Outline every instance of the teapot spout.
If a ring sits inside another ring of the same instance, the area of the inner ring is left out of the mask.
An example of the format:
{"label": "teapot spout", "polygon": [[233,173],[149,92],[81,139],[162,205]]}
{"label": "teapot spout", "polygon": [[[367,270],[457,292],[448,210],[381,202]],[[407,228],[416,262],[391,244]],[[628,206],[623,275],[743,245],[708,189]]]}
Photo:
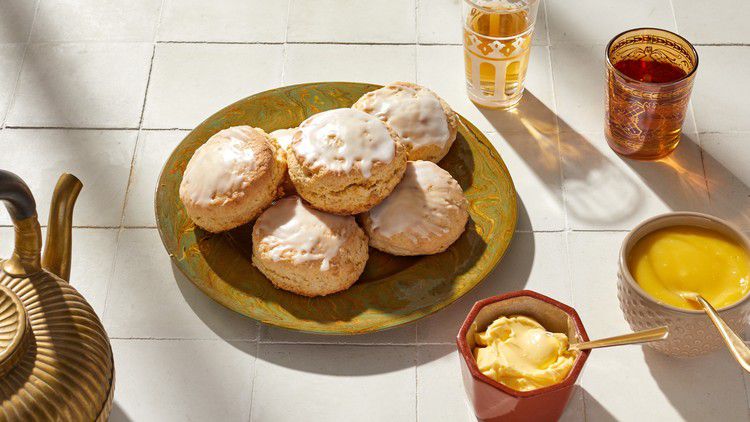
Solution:
{"label": "teapot spout", "polygon": [[72,175],[65,173],[59,178],[53,194],[49,216],[45,246],[42,261],[42,267],[64,280],[69,280],[71,263],[72,235],[72,220],[74,205],[83,185],[79,179]]}

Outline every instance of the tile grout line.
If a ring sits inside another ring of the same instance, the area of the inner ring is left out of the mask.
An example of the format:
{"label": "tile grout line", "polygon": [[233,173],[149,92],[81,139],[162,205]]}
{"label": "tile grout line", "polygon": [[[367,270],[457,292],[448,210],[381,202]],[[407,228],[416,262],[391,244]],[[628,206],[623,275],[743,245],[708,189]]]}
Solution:
{"label": "tile grout line", "polygon": [[[415,34],[413,55],[414,53],[413,79],[414,83],[417,83],[418,71],[419,66],[418,61],[418,56],[420,48],[419,17],[420,4],[422,0],[414,0],[414,24]],[[414,379],[414,399],[415,422],[419,422],[419,377],[418,373],[419,361],[419,347],[415,346]],[[414,337],[415,345],[418,343],[419,335],[419,324],[418,322],[414,324]]]}
{"label": "tile grout line", "polygon": [[31,43],[31,39],[39,11],[41,0],[37,0],[36,2],[28,36],[23,44],[24,48],[15,82],[12,89],[10,101],[2,117],[2,125],[0,125],[0,130],[5,129],[7,124],[7,120],[11,111],[15,105],[17,94],[19,87],[24,65],[25,64]]}
{"label": "tile grout line", "polygon": [[115,240],[114,254],[105,292],[101,318],[103,322],[107,313],[110,297],[111,286],[115,275],[122,237],[124,233],[124,222],[130,189],[134,174],[134,170],[136,159],[141,143],[141,137],[146,104],[156,52],[156,41],[166,0],[161,0],[159,11],[152,41],[152,55],[149,66],[140,117],[137,130],[135,143],[132,154],[130,165],[130,169],[124,195],[120,221]]}
{"label": "tile grout line", "polygon": [[256,385],[256,381],[258,372],[258,364],[261,344],[259,340],[261,334],[256,341],[256,352],[254,358],[253,366],[252,385],[250,392],[250,400],[248,420],[252,422],[252,418],[254,401]]}
{"label": "tile grout line", "polygon": [[288,0],[287,7],[287,12],[285,29],[284,40],[282,47],[281,75],[280,76],[281,80],[281,84],[284,85],[285,83],[287,62],[289,29],[292,4],[292,0]]}
{"label": "tile grout line", "polygon": [[[547,1],[545,0],[546,1],[542,1],[542,7],[544,11],[544,20],[546,33],[546,37],[547,47],[551,47],[551,34],[549,22],[549,15],[547,5]],[[532,41],[532,47],[533,45],[533,39]],[[553,94],[554,96],[554,91]]]}
{"label": "tile grout line", "polygon": [[675,32],[679,34],[679,28],[677,22],[675,9],[673,0],[669,0],[670,8],[673,19],[675,30]]}
{"label": "tile grout line", "polygon": [[414,363],[415,391],[414,389],[415,395],[415,401],[414,405],[415,413],[415,421],[419,422],[419,376],[420,348],[418,344],[414,345],[415,350],[414,359]]}
{"label": "tile grout line", "polygon": [[[564,246],[566,273],[568,278],[567,283],[569,285],[570,301],[572,307],[575,307],[574,294],[574,279],[572,271],[572,262],[570,250],[570,236],[573,231],[570,221],[567,205],[567,199],[561,135],[558,99],[555,88],[555,82],[553,62],[553,50],[551,42],[551,31],[549,25],[549,16],[547,12],[546,0],[544,3],[545,11],[545,21],[547,25],[547,34],[549,43],[548,47],[549,69],[551,81],[552,94],[555,117],[556,133],[559,163],[560,189],[564,222],[563,238]],[[586,399],[585,394],[581,394],[581,401],[583,421],[587,422],[588,418],[586,408]]]}

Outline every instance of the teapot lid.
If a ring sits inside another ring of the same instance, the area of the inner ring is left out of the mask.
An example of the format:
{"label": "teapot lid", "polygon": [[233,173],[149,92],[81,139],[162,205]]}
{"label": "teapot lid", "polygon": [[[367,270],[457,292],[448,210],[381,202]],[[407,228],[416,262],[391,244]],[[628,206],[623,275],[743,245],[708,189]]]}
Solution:
{"label": "teapot lid", "polygon": [[28,345],[28,338],[27,331],[29,324],[26,317],[26,313],[20,300],[7,287],[0,285],[0,377],[4,376],[15,366],[25,353]]}

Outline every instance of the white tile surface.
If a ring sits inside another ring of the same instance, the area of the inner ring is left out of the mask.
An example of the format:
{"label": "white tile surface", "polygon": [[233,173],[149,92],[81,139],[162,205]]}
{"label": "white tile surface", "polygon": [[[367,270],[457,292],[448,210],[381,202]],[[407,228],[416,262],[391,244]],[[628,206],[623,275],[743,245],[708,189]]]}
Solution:
{"label": "white tile surface", "polygon": [[161,0],[102,1],[98,0],[62,0],[48,1],[40,1],[40,4],[31,38],[32,42],[104,41],[150,41],[154,39],[160,8]]}
{"label": "white tile surface", "polygon": [[[102,229],[74,228],[72,242],[71,277],[69,281],[85,298],[100,317],[104,309],[104,304],[113,266],[118,229]],[[12,253],[14,236],[12,227],[1,227],[0,232],[0,257],[6,258]],[[46,228],[42,228],[42,237],[46,239]]]}
{"label": "white tile surface", "polygon": [[744,230],[750,230],[750,176],[750,169],[747,165],[746,158],[750,152],[750,145],[748,141],[750,133],[737,133],[731,134],[711,133],[707,134],[700,134],[700,140],[704,150],[703,156],[711,204],[711,212],[738,225]]}
{"label": "white tile surface", "polygon": [[460,359],[454,345],[422,345],[418,347],[417,388],[417,404],[418,420],[427,421],[438,421],[475,422],[476,420],[469,406],[462,380],[460,368]]}
{"label": "white tile surface", "polygon": [[212,114],[235,101],[255,93],[278,86],[281,81],[282,53],[283,47],[279,45],[194,44],[159,44],[156,49],[145,109],[143,126],[149,128],[176,128],[191,129]]}
{"label": "white tile surface", "polygon": [[114,128],[138,128],[153,47],[145,43],[74,43],[70,44],[30,44],[24,63],[15,99],[7,120],[6,125],[27,126]]}
{"label": "white tile surface", "polygon": [[700,154],[695,135],[685,135],[675,152],[667,158],[654,162],[640,162],[620,157],[610,149],[603,134],[581,134],[574,132],[562,132],[560,140],[564,179],[564,195],[569,227],[573,229],[630,230],[641,221],[651,216],[675,210],[705,212],[709,206],[705,180]]}
{"label": "white tile surface", "polygon": [[233,312],[214,302],[195,287],[172,265],[155,229],[124,229],[120,236],[115,267],[103,320],[110,336],[116,338],[158,338],[248,340],[256,339],[258,334],[257,322]]}
{"label": "white tile surface", "polygon": [[23,44],[0,44],[0,126],[3,123],[12,99],[13,94],[16,86],[21,68],[25,47]]}
{"label": "white tile surface", "polygon": [[[417,20],[418,35],[418,42],[422,44],[462,44],[461,4],[464,0],[417,0],[418,6]],[[532,43],[536,45],[545,45],[549,44],[544,6],[543,2],[539,5]]]}
{"label": "white tile surface", "polygon": [[557,109],[558,120],[561,130],[598,131],[603,130],[604,118],[604,104],[606,92],[606,85],[604,57],[604,45],[555,46],[551,48],[551,66],[555,85],[554,92]]}
{"label": "white tile surface", "polygon": [[[6,151],[0,155],[0,168],[15,172],[29,185],[36,199],[41,224],[47,224],[49,206],[54,186],[61,174],[67,172],[79,178],[84,186],[77,201],[73,222],[79,226],[119,226],[122,214],[127,183],[137,135],[136,131],[22,129],[4,129],[0,135],[0,143]],[[1,214],[0,224],[10,224],[8,214]]]}
{"label": "white tile surface", "polygon": [[[617,297],[617,263],[619,249],[626,233],[598,232],[573,232],[568,234],[568,250],[570,255],[572,287],[572,305],[578,312],[590,338],[598,338],[615,335],[619,333],[628,331],[629,327],[622,314]],[[595,354],[588,364],[595,360]]]}
{"label": "white tile surface", "polygon": [[463,297],[439,312],[419,321],[417,327],[418,343],[438,343],[455,344],[455,336],[469,311],[476,301],[492,296],[516,290],[529,289],[537,291],[565,303],[571,303],[570,282],[565,271],[567,264],[563,233],[516,233],[508,251],[499,265],[491,274],[474,289]]}
{"label": "white tile surface", "polygon": [[248,420],[252,391],[255,357],[257,345],[251,342],[225,342],[221,340],[180,340],[157,341],[143,340],[129,341],[116,339],[112,341],[116,370],[115,405],[110,419],[114,422],[141,421],[151,420],[158,421],[214,420],[219,421],[235,421]]}
{"label": "white tile surface", "polygon": [[700,57],[700,61],[692,97],[697,127],[700,132],[725,132],[750,131],[750,121],[746,117],[746,111],[750,106],[750,86],[747,82],[747,69],[750,65],[750,48],[746,46],[706,46],[697,48]]}
{"label": "white tile surface", "polygon": [[335,0],[291,0],[288,33],[287,40],[291,42],[343,42],[366,43],[412,43],[416,41],[415,14],[415,0],[383,0],[376,2],[368,0],[349,0],[344,2]]}
{"label": "white tile surface", "polygon": [[750,2],[742,0],[715,0],[711,2],[709,13],[705,3],[688,0],[672,0],[679,33],[693,43],[750,43],[750,35],[744,17],[750,15]]}
{"label": "white tile surface", "polygon": [[282,342],[328,344],[391,344],[399,345],[416,343],[416,324],[410,324],[392,329],[367,334],[344,336],[319,335],[303,333],[295,331],[272,327],[265,324],[261,326],[260,342]]}
{"label": "white tile surface", "polygon": [[[311,418],[322,421],[334,421],[356,419],[362,421],[415,421],[415,373],[416,351],[414,346],[385,346],[273,345],[261,344],[256,365],[251,421],[299,421]],[[294,400],[283,400],[284,405],[279,405],[279,397],[290,397]]]}
{"label": "white tile surface", "polygon": [[[587,362],[583,377],[583,387],[586,391],[585,402],[587,420],[594,421],[621,420],[689,420],[702,421],[707,420],[742,421],[748,419],[748,408],[739,367],[726,352],[718,352],[708,356],[691,359],[679,359],[667,357],[645,347],[631,346],[601,350]],[[612,391],[613,379],[617,387]]]}
{"label": "white tile surface", "polygon": [[[508,168],[518,195],[518,216],[517,231],[545,231],[562,230],[566,227],[563,201],[561,168],[557,134],[543,134],[531,131],[526,132],[510,132],[505,134],[489,133],[488,137],[499,153]],[[523,173],[524,177],[512,177]]]}
{"label": "white tile surface", "polygon": [[198,0],[165,0],[158,36],[160,41],[265,42],[283,42],[286,36],[287,14],[290,0],[213,0],[209,2]]}
{"label": "white tile surface", "polygon": [[0,3],[0,43],[11,43],[26,42],[32,27],[35,12],[38,0],[2,0]]}
{"label": "white tile surface", "polygon": [[670,0],[633,0],[625,2],[620,1],[578,0],[573,4],[567,0],[547,0],[548,21],[550,38],[553,45],[566,43],[577,44],[605,44],[616,35],[628,29],[643,27],[655,27],[675,31],[675,22],[671,7]]}
{"label": "white tile surface", "polygon": [[189,132],[181,130],[169,131],[153,131],[145,130],[140,133],[133,169],[127,194],[124,218],[124,226],[155,227],[154,198],[159,176],[166,160],[175,148]]}
{"label": "white tile surface", "polygon": [[346,81],[385,84],[396,81],[414,81],[416,77],[415,62],[416,58],[415,45],[384,45],[370,46],[365,49],[357,45],[337,45],[325,44],[319,45],[293,44],[287,46],[284,67],[284,85],[308,82],[333,81]]}
{"label": "white tile surface", "polygon": [[429,87],[441,96],[460,114],[469,120],[481,130],[487,132],[497,131],[502,133],[513,132],[541,131],[546,133],[556,131],[554,111],[554,99],[548,47],[542,46],[532,47],[526,82],[527,91],[515,111],[511,113],[498,110],[480,109],[467,98],[464,77],[464,58],[461,46],[417,46],[417,82]]}

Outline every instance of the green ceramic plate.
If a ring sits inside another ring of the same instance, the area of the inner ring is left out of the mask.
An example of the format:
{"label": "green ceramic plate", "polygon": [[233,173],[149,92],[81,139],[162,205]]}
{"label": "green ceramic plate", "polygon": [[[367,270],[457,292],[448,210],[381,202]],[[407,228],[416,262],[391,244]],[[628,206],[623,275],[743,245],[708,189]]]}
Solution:
{"label": "green ceramic plate", "polygon": [[236,125],[248,125],[262,128],[268,132],[281,128],[295,127],[310,115],[329,109],[351,106],[363,93],[379,88],[376,84],[333,82],[289,86],[257,94],[234,103],[210,117],[190,133],[173,152],[166,162],[160,177],[155,199],[157,224],[165,247],[178,267],[192,283],[223,306],[267,324],[303,331],[330,334],[359,334],[395,327],[434,313],[464,295],[481,281],[499,261],[510,243],[516,223],[516,195],[510,175],[496,150],[479,130],[462,117],[457,139],[446,158],[439,163],[458,180],[470,202],[470,222],[463,236],[444,253],[421,257],[396,257],[373,250],[364,272],[359,281],[348,290],[326,297],[309,299],[276,289],[251,263],[251,224],[216,236],[193,226],[179,199],[178,190],[186,164],[197,148],[219,130]]}

